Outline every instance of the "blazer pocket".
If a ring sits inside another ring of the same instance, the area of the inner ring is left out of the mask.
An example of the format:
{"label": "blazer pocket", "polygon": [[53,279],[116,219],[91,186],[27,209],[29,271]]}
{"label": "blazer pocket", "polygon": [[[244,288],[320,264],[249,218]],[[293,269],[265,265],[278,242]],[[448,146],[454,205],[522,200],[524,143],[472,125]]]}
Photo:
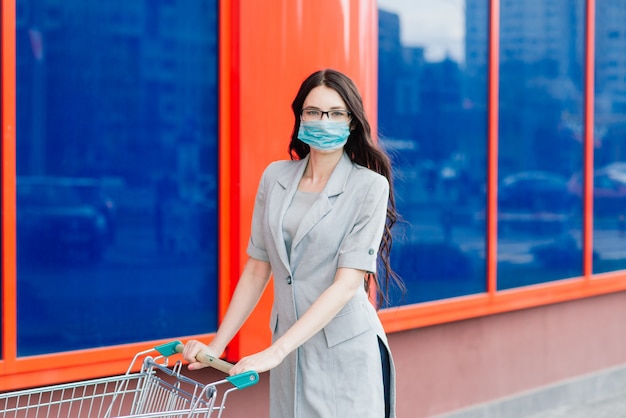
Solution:
{"label": "blazer pocket", "polygon": [[368,312],[362,305],[358,305],[355,309],[348,311],[337,316],[323,329],[327,344],[329,348],[348,340],[370,330],[371,326],[368,317]]}

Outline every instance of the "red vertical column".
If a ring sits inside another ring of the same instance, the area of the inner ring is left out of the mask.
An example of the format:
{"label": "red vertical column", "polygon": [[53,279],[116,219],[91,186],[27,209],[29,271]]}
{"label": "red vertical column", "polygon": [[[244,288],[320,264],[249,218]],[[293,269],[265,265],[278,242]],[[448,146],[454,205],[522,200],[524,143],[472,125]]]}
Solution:
{"label": "red vertical column", "polygon": [[595,0],[586,0],[585,44],[584,67],[585,71],[584,82],[584,108],[583,112],[584,134],[584,165],[583,170],[584,178],[583,209],[583,274],[586,280],[590,279],[593,270],[593,190],[594,130],[594,110],[595,46]]}
{"label": "red vertical column", "polygon": [[498,127],[499,97],[499,38],[500,4],[499,0],[489,0],[489,17],[488,80],[487,122],[488,126],[487,130],[488,136],[487,141],[488,147],[487,154],[488,158],[487,177],[487,250],[486,254],[487,272],[487,291],[489,295],[495,295],[497,288],[497,219],[498,215],[497,198],[498,172]]}
{"label": "red vertical column", "polygon": [[[239,188],[240,180],[239,157],[240,153],[239,108],[239,7],[239,0],[222,0],[219,4],[219,110],[219,193],[219,224],[218,228],[219,276],[218,321],[223,318],[235,285],[241,267],[240,246],[240,202]],[[230,348],[236,350],[238,340],[234,340]]]}
{"label": "red vertical column", "polygon": [[2,197],[2,302],[2,367],[7,371],[17,356],[16,339],[16,249],[15,222],[16,218],[15,201],[15,135],[16,112],[15,108],[16,58],[15,36],[16,30],[15,22],[16,10],[14,0],[3,0],[1,12],[1,97],[2,109],[1,113],[2,127]]}

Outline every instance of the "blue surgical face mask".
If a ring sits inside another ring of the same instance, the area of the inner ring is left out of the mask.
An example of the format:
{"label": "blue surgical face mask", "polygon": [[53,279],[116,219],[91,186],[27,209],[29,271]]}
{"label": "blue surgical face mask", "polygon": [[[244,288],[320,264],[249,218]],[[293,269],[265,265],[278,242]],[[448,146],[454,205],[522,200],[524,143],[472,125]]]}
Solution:
{"label": "blue surgical face mask", "polygon": [[315,149],[323,151],[327,151],[339,149],[345,145],[350,134],[350,130],[349,123],[345,122],[338,122],[321,119],[323,120],[305,121],[301,121],[298,133],[298,139]]}

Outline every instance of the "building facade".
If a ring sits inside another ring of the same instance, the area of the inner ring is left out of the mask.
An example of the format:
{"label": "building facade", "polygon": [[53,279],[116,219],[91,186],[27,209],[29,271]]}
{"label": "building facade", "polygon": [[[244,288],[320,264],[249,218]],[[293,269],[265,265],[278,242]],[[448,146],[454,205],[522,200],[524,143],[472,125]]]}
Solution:
{"label": "building facade", "polygon": [[[393,265],[406,284],[406,295],[396,290],[380,314],[389,336],[398,372],[398,405],[400,416],[429,417],[497,400],[625,364],[623,317],[626,294],[626,148],[626,32],[623,25],[626,0],[531,1],[489,0],[334,0],[304,1],[176,0],[87,2],[75,0],[5,0],[2,7],[2,308],[0,390],[5,391],[123,373],[135,352],[164,341],[212,337],[223,315],[244,262],[255,192],[262,170],[272,160],[285,159],[293,121],[290,105],[301,81],[314,70],[331,67],[348,73],[358,84],[380,143],[392,156],[398,208],[403,218],[394,234]],[[231,362],[268,345],[268,318],[272,295],[269,290],[225,355]],[[236,395],[228,414],[266,416],[268,378],[262,374],[260,384]],[[202,381],[221,378],[218,371],[206,370],[189,374]]]}

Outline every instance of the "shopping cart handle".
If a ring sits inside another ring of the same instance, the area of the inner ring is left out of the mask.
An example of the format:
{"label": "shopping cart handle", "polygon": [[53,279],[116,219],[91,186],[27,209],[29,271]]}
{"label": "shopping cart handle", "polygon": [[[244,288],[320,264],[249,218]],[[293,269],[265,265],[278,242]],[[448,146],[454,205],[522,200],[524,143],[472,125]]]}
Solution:
{"label": "shopping cart handle", "polygon": [[259,380],[259,374],[255,371],[246,371],[246,372],[225,378],[234,386],[240,390],[256,384]]}
{"label": "shopping cart handle", "polygon": [[[240,390],[256,384],[259,382],[259,374],[255,371],[251,370],[232,376],[227,376],[225,379],[238,389]],[[201,352],[196,357],[197,360],[228,374],[233,366],[233,364]],[[184,344],[180,341],[174,341],[154,347],[160,354],[166,357],[182,352],[184,348]]]}
{"label": "shopping cart handle", "polygon": [[[210,366],[227,374],[228,374],[233,366],[233,364],[212,356],[204,352],[199,352],[196,357],[197,360]],[[176,344],[172,347],[174,347],[175,353],[180,353],[184,350],[184,346],[180,341],[176,341],[169,344]]]}

